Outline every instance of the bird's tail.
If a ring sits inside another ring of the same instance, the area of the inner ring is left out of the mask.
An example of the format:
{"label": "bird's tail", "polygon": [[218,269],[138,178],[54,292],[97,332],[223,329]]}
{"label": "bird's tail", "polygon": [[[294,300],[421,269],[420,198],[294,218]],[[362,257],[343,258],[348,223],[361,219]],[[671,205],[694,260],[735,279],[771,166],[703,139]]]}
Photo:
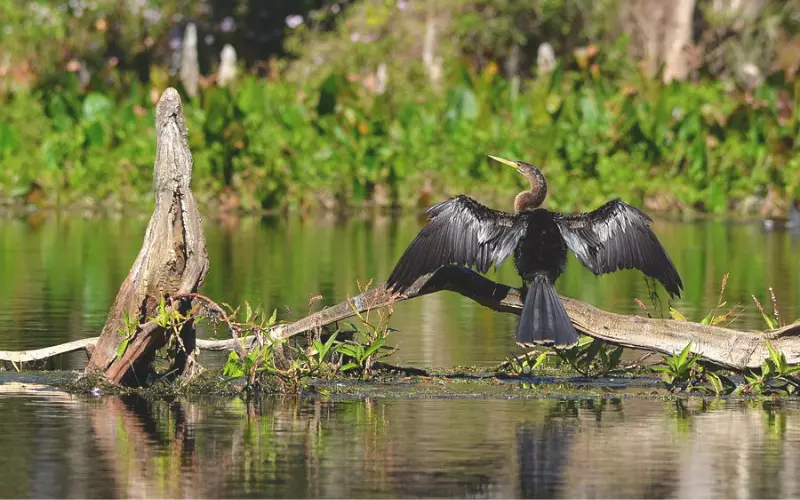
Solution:
{"label": "bird's tail", "polygon": [[517,341],[521,343],[553,345],[557,347],[565,347],[573,345],[578,342],[579,338],[559,297],[552,282],[546,276],[538,275],[529,285],[516,335]]}

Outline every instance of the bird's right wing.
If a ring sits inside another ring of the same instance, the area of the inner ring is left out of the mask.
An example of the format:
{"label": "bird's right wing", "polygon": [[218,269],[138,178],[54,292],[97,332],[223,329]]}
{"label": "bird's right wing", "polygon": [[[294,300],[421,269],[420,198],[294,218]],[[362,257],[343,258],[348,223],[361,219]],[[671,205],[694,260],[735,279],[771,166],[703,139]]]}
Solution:
{"label": "bird's right wing", "polygon": [[399,260],[387,281],[387,287],[396,291],[404,291],[421,276],[434,271],[440,267],[450,264],[472,267],[482,273],[487,272],[493,263],[498,268],[513,251],[526,229],[525,218],[501,211],[490,209],[469,197],[461,195],[431,207],[426,212],[430,219],[409,246]]}

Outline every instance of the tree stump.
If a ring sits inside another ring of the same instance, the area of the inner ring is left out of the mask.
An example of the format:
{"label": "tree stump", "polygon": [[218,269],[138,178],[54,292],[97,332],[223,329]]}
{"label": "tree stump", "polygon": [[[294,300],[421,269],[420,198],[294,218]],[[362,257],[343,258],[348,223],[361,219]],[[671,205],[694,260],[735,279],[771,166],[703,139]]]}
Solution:
{"label": "tree stump", "polygon": [[[192,170],[192,158],[179,94],[174,88],[166,88],[156,107],[156,125],[157,145],[154,173],[155,208],[147,229],[141,249],[114,302],[86,370],[103,373],[109,381],[131,386],[144,384],[151,372],[151,365],[157,350],[165,346],[169,339],[167,330],[148,320],[155,316],[162,299],[197,291],[202,284],[209,267],[201,218],[190,185]],[[182,326],[180,334],[182,348],[178,350],[171,373],[184,374],[193,372],[196,341],[194,323],[188,322]],[[124,316],[126,312],[137,321],[136,331],[128,340],[127,347],[119,355],[120,345],[126,340]],[[176,306],[183,314],[192,306],[187,299],[181,299]]]}

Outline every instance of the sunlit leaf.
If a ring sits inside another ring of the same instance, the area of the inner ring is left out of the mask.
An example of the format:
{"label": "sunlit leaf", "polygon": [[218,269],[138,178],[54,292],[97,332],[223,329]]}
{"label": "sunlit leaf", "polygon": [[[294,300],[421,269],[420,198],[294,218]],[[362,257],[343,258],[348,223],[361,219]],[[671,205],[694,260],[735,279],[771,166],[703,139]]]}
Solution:
{"label": "sunlit leaf", "polygon": [[687,321],[684,315],[680,312],[672,307],[670,307],[669,310],[670,315],[672,319],[679,321]]}

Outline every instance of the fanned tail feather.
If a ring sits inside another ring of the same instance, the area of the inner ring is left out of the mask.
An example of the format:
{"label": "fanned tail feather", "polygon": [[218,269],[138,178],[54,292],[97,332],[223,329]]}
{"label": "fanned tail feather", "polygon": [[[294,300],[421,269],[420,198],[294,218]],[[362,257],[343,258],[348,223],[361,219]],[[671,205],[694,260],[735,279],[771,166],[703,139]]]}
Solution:
{"label": "fanned tail feather", "polygon": [[537,276],[529,286],[525,300],[516,336],[518,342],[528,344],[544,344],[565,347],[573,345],[579,341],[579,335],[572,325],[568,315],[553,285],[546,276]]}

